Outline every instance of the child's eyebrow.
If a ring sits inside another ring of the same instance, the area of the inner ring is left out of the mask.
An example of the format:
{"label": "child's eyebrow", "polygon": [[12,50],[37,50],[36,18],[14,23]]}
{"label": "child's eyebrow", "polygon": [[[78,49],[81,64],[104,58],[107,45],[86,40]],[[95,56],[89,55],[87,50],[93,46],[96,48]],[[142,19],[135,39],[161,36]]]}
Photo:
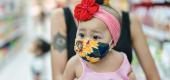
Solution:
{"label": "child's eyebrow", "polygon": [[79,29],[79,31],[85,31],[85,29]]}
{"label": "child's eyebrow", "polygon": [[103,33],[100,31],[96,30],[92,30],[92,32],[97,33]]}

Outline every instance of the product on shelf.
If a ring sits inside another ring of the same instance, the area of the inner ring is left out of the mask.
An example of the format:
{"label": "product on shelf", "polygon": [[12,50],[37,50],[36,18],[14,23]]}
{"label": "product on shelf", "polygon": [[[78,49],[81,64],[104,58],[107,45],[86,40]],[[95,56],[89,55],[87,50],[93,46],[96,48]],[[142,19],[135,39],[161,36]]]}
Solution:
{"label": "product on shelf", "polygon": [[[158,39],[169,40],[170,40],[170,38],[166,35],[170,35],[170,9],[169,5],[170,7],[170,2],[168,2],[164,0],[161,1],[163,2],[159,2],[159,0],[156,1],[156,2],[152,0],[146,0],[150,2],[147,2],[140,0],[142,2],[136,3],[134,3],[132,2],[136,0],[131,0],[132,4],[131,2],[132,7],[131,5],[131,11],[137,15],[138,15],[138,17],[143,25],[148,26],[146,27],[151,27],[152,29],[151,28],[150,32],[154,32],[157,34],[150,34],[148,35],[152,35]],[[162,34],[162,32],[165,34],[161,35],[159,34]],[[159,36],[160,38],[158,38]]]}
{"label": "product on shelf", "polygon": [[3,66],[9,62],[11,62],[8,60],[15,56],[19,48],[19,46],[21,46],[21,44],[20,44],[22,39],[21,38],[24,33],[23,29],[24,27],[23,28],[23,23],[25,23],[25,18],[23,10],[25,8],[20,6],[21,4],[17,3],[20,1],[23,2],[23,0],[0,0],[0,70],[2,67]]}

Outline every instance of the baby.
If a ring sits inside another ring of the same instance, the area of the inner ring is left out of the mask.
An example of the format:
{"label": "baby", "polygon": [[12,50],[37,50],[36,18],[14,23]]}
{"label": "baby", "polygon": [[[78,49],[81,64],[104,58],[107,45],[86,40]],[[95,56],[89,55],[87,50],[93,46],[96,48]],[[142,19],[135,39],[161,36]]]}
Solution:
{"label": "baby", "polygon": [[65,72],[64,70],[63,80],[76,80],[74,79],[83,80],[130,80],[128,76],[128,74],[132,72],[130,64],[125,53],[114,50],[113,49],[118,41],[120,35],[121,27],[121,18],[118,12],[113,9],[109,7],[103,6],[99,6],[96,2],[95,4],[95,0],[82,0],[82,2],[76,6],[74,11],[74,15],[78,22],[78,28],[76,37],[75,41],[75,45],[74,50],[75,48],[76,55],[69,60],[66,67]]}

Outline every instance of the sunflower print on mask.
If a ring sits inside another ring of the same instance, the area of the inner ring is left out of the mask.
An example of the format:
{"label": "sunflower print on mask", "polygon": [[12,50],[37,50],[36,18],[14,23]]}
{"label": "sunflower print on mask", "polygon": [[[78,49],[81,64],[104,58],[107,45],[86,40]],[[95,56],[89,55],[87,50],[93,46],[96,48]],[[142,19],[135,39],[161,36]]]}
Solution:
{"label": "sunflower print on mask", "polygon": [[89,54],[93,53],[94,50],[92,49],[97,49],[98,47],[98,42],[94,40],[79,40],[81,41],[77,41],[75,45],[75,51],[79,53],[78,54],[82,57],[84,57]]}
{"label": "sunflower print on mask", "polygon": [[93,63],[97,62],[98,61],[106,55],[105,53],[107,53],[107,49],[109,48],[109,45],[104,43],[98,42],[94,40],[78,40],[80,41],[76,41],[75,46],[75,48],[74,48],[77,53],[78,55],[79,53],[79,56],[85,60],[90,62]]}
{"label": "sunflower print on mask", "polygon": [[86,58],[89,62],[94,63],[100,60],[98,59],[100,58],[90,57],[90,56],[86,56]]}
{"label": "sunflower print on mask", "polygon": [[98,46],[98,42],[94,40],[83,40],[83,51],[86,51],[84,52],[89,54],[93,52],[93,48],[96,48],[97,50]]}

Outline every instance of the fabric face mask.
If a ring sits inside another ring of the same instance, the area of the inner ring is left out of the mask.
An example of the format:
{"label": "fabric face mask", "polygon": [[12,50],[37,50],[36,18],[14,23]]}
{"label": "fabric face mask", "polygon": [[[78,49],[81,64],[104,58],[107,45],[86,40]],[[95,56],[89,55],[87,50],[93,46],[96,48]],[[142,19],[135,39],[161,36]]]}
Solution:
{"label": "fabric face mask", "polygon": [[95,40],[79,40],[75,42],[75,46],[74,49],[77,54],[79,54],[79,55],[83,60],[93,63],[97,62],[106,56],[110,48],[110,45],[112,41],[108,44],[109,43],[105,43],[99,42]]}

